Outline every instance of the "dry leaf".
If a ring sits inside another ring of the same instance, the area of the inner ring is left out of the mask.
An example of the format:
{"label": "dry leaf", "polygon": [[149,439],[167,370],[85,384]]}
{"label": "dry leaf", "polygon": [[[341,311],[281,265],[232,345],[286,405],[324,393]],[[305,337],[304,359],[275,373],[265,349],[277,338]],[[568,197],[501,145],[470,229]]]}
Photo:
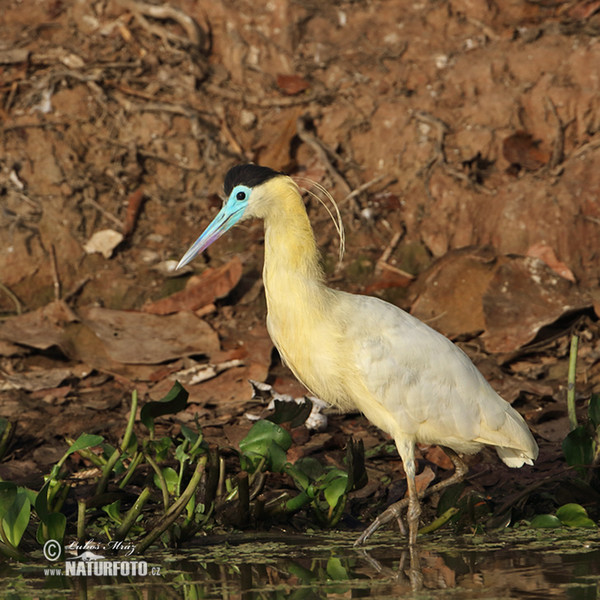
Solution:
{"label": "dry leaf", "polygon": [[529,247],[526,253],[527,256],[540,259],[541,260],[562,277],[569,280],[574,283],[576,281],[573,273],[566,264],[558,260],[554,251],[550,246],[544,243],[538,243]]}
{"label": "dry leaf", "polygon": [[96,253],[101,253],[107,260],[111,257],[115,248],[122,242],[124,238],[123,234],[113,230],[108,229],[99,231],[93,234],[89,241],[84,246],[85,252],[89,254]]}
{"label": "dry leaf", "polygon": [[435,474],[432,469],[428,466],[426,466],[421,473],[418,474],[415,478],[415,482],[417,490],[419,494],[426,490],[429,485],[435,478]]}
{"label": "dry leaf", "polygon": [[208,324],[189,312],[184,312],[168,316],[161,316],[138,312],[122,311],[93,307],[80,310],[80,315],[86,326],[90,328],[101,341],[111,359],[120,363],[137,364],[155,364],[183,356],[198,354],[210,355],[220,349],[218,335]]}
{"label": "dry leaf", "polygon": [[510,164],[528,171],[534,171],[547,164],[550,158],[550,153],[539,149],[539,140],[534,140],[532,135],[523,131],[518,131],[503,140],[503,155]]}
{"label": "dry leaf", "polygon": [[217,269],[207,268],[200,277],[194,279],[194,283],[183,290],[168,297],[146,305],[142,308],[145,312],[158,315],[165,315],[181,311],[193,311],[213,302],[217,299],[227,296],[240,280],[242,273],[242,267],[240,259],[237,255],[231,261]]}
{"label": "dry leaf", "polygon": [[300,76],[298,75],[277,74],[277,85],[282,92],[288,95],[295,95],[307,90],[310,86],[309,82]]}
{"label": "dry leaf", "polygon": [[0,321],[0,339],[5,341],[45,350],[55,345],[59,345],[63,334],[64,328],[67,323],[76,321],[77,317],[63,301],[55,301],[37,310]]}
{"label": "dry leaf", "polygon": [[504,257],[500,262],[483,297],[483,308],[487,330],[484,335],[486,349],[490,352],[512,352],[533,340],[541,328],[552,323],[570,312],[584,309],[592,305],[592,301],[567,279],[560,277],[541,260],[529,257]]}
{"label": "dry leaf", "polygon": [[123,236],[126,237],[130,235],[133,231],[141,208],[144,197],[143,192],[143,188],[139,188],[129,196],[125,221],[123,228]]}
{"label": "dry leaf", "polygon": [[482,298],[494,273],[496,256],[493,249],[476,247],[450,251],[440,259],[436,261],[424,272],[420,274],[412,290],[417,296],[411,306],[411,313],[445,335],[452,336],[463,333],[474,333],[485,329],[485,322],[482,304]]}

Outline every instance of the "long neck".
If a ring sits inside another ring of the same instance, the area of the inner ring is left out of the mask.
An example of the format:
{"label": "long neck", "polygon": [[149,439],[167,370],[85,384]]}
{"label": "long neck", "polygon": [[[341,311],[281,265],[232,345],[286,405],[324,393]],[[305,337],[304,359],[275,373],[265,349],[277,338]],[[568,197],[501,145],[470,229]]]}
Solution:
{"label": "long neck", "polygon": [[304,204],[297,187],[290,178],[282,178],[277,182],[278,188],[273,195],[274,199],[269,203],[269,209],[263,217],[265,225],[265,259],[263,275],[270,318],[292,318],[294,314],[301,318],[309,306],[314,310],[318,310],[321,298],[330,292],[324,284],[324,279],[320,263],[320,257]]}
{"label": "long neck", "polygon": [[333,403],[341,403],[346,396],[345,385],[334,365],[342,354],[340,340],[341,327],[336,299],[336,292],[326,287],[315,240],[300,193],[291,179],[282,177],[269,185],[270,202],[265,203],[265,210],[262,216],[265,223],[265,260],[263,274],[268,310],[267,328],[284,361],[304,385],[315,394]]}

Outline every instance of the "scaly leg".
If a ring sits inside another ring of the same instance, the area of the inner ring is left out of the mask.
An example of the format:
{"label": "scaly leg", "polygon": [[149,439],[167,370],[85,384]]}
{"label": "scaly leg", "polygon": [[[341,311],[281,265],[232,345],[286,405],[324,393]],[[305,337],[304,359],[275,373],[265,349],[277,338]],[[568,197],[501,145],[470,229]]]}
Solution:
{"label": "scaly leg", "polygon": [[[420,513],[419,499],[426,497],[463,480],[468,470],[467,464],[450,448],[443,447],[445,452],[453,463],[455,469],[452,476],[436,484],[417,495],[414,477],[415,470],[414,465],[414,449],[412,453],[412,459],[405,461],[401,454],[406,473],[409,496],[393,504],[383,511],[359,537],[353,545],[358,546],[364,544],[378,528],[395,518],[400,522],[403,510],[408,506],[407,518],[409,526],[409,544],[414,544],[416,540],[416,529],[413,534],[413,527],[418,528],[418,520]],[[410,468],[407,468],[408,463],[412,464],[412,484],[414,488],[414,496],[411,509],[411,487]]]}

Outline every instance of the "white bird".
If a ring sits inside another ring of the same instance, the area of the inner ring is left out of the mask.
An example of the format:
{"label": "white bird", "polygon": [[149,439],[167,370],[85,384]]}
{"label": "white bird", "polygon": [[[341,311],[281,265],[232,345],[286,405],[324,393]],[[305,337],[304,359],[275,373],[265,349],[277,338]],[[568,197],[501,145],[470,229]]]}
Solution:
{"label": "white bird", "polygon": [[415,545],[421,509],[415,483],[414,449],[416,443],[443,445],[456,466],[454,475],[429,490],[436,490],[462,479],[467,469],[455,452],[473,454],[484,445],[493,446],[504,463],[511,467],[531,465],[538,454],[538,447],[523,417],[494,391],[464,352],[442,335],[401,309],[378,298],[352,294],[327,288],[320,264],[320,257],[299,188],[290,177],[266,167],[247,164],[233,167],[226,175],[224,186],[227,199],[220,212],[182,258],[178,269],[189,262],[237,222],[253,217],[264,219],[265,241],[263,278],[268,309],[267,329],[283,360],[311,393],[341,410],[358,409],[373,423],[394,439],[405,470],[409,497],[389,507],[356,542],[363,543],[379,525],[396,517],[401,527],[400,510],[408,504],[409,544]]}

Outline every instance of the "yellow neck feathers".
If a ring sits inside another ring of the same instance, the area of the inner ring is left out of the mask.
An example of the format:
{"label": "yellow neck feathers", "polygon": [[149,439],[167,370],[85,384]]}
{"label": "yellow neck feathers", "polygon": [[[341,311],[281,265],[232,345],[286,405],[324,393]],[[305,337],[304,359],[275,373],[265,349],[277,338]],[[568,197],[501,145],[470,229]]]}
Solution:
{"label": "yellow neck feathers", "polygon": [[[269,184],[269,200],[265,199],[263,215],[265,226],[265,255],[264,276],[265,286],[277,285],[276,280],[283,278],[287,280],[291,277],[304,285],[309,283],[322,284],[323,280],[319,254],[305,207],[297,185],[288,177],[280,177]],[[284,295],[286,290],[280,290]]]}

